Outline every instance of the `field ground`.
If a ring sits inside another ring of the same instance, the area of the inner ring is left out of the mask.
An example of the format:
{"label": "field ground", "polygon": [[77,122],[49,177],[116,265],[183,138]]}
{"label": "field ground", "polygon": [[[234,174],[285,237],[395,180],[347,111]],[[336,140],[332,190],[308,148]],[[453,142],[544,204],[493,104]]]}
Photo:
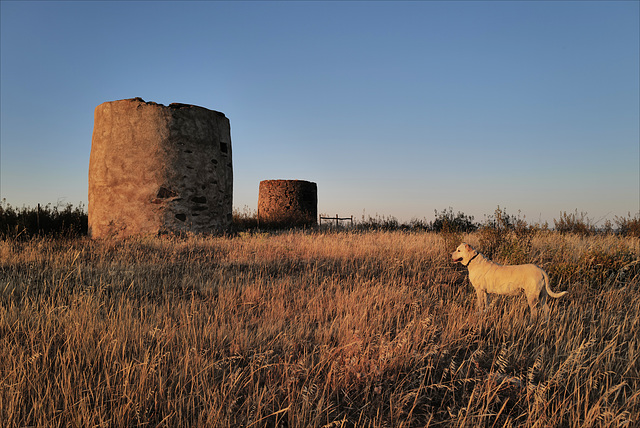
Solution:
{"label": "field ground", "polygon": [[[638,426],[640,422],[640,240],[609,235],[584,237],[545,231],[492,243],[479,232],[462,236],[420,232],[316,232],[294,231],[269,234],[243,233],[233,237],[147,238],[121,242],[39,238],[0,241],[0,420],[3,426],[74,427],[215,427],[473,427],[477,426],[580,427]],[[497,297],[482,318],[475,313],[475,296],[463,267],[450,263],[449,256],[461,237],[501,262],[533,262],[548,270],[554,291],[569,290],[569,295],[553,302],[549,323],[530,322],[525,297]]]}

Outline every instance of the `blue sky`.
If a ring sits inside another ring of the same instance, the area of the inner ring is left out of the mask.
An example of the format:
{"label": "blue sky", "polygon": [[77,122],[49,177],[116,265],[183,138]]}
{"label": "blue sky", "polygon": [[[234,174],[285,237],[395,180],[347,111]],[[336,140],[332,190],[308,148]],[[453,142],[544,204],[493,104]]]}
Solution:
{"label": "blue sky", "polygon": [[519,211],[530,221],[551,221],[564,211],[584,211],[595,221],[640,211],[640,3],[635,1],[535,2],[506,1],[402,2],[1,2],[0,196],[13,206],[85,202],[94,108],[105,101],[137,97],[164,104],[189,103],[224,112],[231,122],[234,172],[234,207],[256,210],[259,181],[266,179],[305,179],[318,183],[319,211],[331,215],[394,216],[403,221],[434,218],[434,211],[451,207],[482,220],[500,205],[513,215]]}

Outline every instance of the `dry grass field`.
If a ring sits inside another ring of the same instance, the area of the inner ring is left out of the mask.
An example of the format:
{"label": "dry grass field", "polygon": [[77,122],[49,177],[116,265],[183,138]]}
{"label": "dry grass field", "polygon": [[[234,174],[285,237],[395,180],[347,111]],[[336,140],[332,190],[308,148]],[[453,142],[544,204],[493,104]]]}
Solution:
{"label": "dry grass field", "polygon": [[[63,239],[0,240],[0,422],[7,427],[503,427],[591,427],[636,426],[640,424],[640,239],[607,235],[582,236],[541,231],[494,246],[479,232],[458,236],[425,232],[290,231],[266,234],[245,232],[233,237],[166,237],[94,242],[86,238]],[[569,290],[569,295],[552,302],[549,323],[530,323],[525,297],[496,297],[482,318],[475,313],[475,296],[464,267],[450,263],[449,254],[463,238],[502,263],[533,262],[548,270],[554,291]]]}

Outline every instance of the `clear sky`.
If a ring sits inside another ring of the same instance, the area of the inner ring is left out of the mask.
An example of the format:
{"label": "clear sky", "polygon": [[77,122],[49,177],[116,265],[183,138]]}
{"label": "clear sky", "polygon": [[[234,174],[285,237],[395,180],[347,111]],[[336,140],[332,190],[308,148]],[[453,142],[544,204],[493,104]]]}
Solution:
{"label": "clear sky", "polygon": [[520,210],[529,222],[550,221],[562,212],[585,211],[594,221],[640,212],[640,3],[636,1],[573,1],[277,2],[55,2],[1,1],[0,196],[13,206],[53,203],[87,203],[87,180],[94,108],[102,102],[137,97],[164,104],[181,102],[221,111],[231,120],[234,173],[234,207],[256,210],[259,181],[266,179],[302,179],[318,182],[318,212],[344,216],[394,216],[403,222],[414,218],[432,220],[435,212],[450,207],[482,220],[499,205],[514,215]]}

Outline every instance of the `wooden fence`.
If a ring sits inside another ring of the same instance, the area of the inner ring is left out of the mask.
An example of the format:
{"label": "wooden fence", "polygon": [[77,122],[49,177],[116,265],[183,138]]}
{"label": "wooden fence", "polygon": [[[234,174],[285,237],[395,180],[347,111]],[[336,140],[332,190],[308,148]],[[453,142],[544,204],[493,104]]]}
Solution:
{"label": "wooden fence", "polygon": [[350,221],[351,226],[353,226],[354,222],[353,216],[347,217],[339,217],[337,213],[335,217],[325,217],[321,216],[319,217],[320,221],[319,220],[319,225],[322,225],[322,221],[325,220],[325,222],[329,221],[330,223],[335,222],[335,226],[338,227],[340,221]]}

